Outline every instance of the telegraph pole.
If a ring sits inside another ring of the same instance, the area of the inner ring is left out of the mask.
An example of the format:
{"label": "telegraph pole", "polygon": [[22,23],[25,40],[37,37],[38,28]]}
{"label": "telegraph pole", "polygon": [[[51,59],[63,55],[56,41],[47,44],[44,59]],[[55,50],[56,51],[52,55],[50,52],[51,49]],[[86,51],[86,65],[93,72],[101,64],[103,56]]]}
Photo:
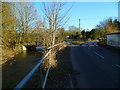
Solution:
{"label": "telegraph pole", "polygon": [[[120,0],[118,3],[118,20],[120,23]],[[119,29],[120,31],[120,28]]]}
{"label": "telegraph pole", "polygon": [[80,31],[80,18],[79,20],[79,33]]}

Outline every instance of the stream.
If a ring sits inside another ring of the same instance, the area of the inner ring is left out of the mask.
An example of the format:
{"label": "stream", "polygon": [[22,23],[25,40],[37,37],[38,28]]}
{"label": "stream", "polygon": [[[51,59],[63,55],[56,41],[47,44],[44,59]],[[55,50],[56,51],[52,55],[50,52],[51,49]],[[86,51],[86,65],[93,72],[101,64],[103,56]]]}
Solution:
{"label": "stream", "polygon": [[34,66],[38,63],[42,56],[42,51],[32,50],[31,51],[29,50],[27,51],[25,51],[15,56],[15,57],[4,64],[2,66],[2,86],[3,90],[5,88],[12,88],[16,87],[17,84],[31,71]]}

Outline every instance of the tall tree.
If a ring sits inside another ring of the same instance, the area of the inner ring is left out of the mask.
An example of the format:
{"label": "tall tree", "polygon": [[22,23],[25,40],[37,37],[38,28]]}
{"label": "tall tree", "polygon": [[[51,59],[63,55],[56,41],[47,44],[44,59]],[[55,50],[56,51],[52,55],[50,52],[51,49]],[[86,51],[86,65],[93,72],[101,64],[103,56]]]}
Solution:
{"label": "tall tree", "polygon": [[2,36],[3,34],[2,38],[3,37],[2,41],[5,46],[8,46],[15,45],[16,38],[15,23],[16,20],[15,19],[12,12],[11,3],[6,2],[2,2],[2,29],[3,33]]}
{"label": "tall tree", "polygon": [[30,33],[32,29],[30,28],[33,28],[37,19],[37,15],[36,10],[33,4],[32,3],[24,2],[20,2],[18,3],[13,3],[14,13],[14,14],[16,18],[19,23],[17,23],[16,28],[17,32],[18,30],[19,36],[19,44],[21,42],[23,43],[30,42],[28,41],[30,37],[28,33]]}
{"label": "tall tree", "polygon": [[[65,12],[63,14],[63,11],[65,3],[61,2],[57,2],[47,3],[43,2],[43,14],[47,24],[49,25],[47,25],[48,27],[48,31],[49,29],[48,33],[49,35],[47,37],[49,41],[50,42],[46,42],[49,43],[49,46],[55,45],[57,39],[56,38],[58,28],[59,28],[65,24],[67,20],[67,17],[66,17],[68,13],[68,11],[71,9],[69,9]],[[51,51],[49,58],[50,56],[49,61],[52,62],[51,60],[54,60],[52,57],[54,53],[53,54],[54,50],[54,48],[52,53]]]}
{"label": "tall tree", "polygon": [[49,33],[51,38],[51,45],[54,45],[55,43],[55,38],[57,33],[58,27],[59,29],[61,25],[62,27],[66,22],[68,18],[66,17],[68,13],[68,12],[70,9],[70,8],[65,12],[63,12],[63,10],[65,3],[61,2],[54,2],[52,3],[43,3],[43,13],[45,17],[44,17],[48,24],[48,27],[50,31]]}

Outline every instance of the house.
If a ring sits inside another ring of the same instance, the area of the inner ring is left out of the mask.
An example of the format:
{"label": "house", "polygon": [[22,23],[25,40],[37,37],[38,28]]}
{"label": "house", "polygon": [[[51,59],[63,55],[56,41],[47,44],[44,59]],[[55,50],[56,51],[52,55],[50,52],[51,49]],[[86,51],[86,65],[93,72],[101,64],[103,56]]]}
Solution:
{"label": "house", "polygon": [[107,34],[107,45],[113,46],[116,47],[120,47],[120,31],[119,33],[115,33]]}

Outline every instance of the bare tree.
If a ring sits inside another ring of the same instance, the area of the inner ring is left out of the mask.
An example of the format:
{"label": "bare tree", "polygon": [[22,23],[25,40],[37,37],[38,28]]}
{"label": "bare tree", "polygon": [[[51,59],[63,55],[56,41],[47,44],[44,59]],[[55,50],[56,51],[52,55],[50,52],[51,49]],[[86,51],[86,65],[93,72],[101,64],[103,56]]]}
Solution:
{"label": "bare tree", "polygon": [[55,43],[55,39],[58,28],[61,28],[59,27],[65,24],[67,19],[69,19],[67,17],[68,11],[71,9],[67,10],[67,14],[66,12],[63,12],[64,7],[65,3],[61,2],[57,2],[47,3],[43,2],[43,11],[44,17],[48,24],[48,27],[50,32],[49,33],[51,37],[51,45],[54,45]]}
{"label": "bare tree", "polygon": [[[64,25],[68,19],[67,15],[69,11],[71,8],[70,8],[66,11],[64,11],[64,9],[65,3],[61,2],[57,2],[47,3],[43,2],[43,10],[42,8],[44,18],[45,18],[48,28],[48,32],[47,30],[49,36],[47,36],[47,40],[48,40],[50,41],[46,43],[49,43],[49,46],[52,46],[56,44],[56,39],[57,31],[60,27]],[[51,65],[51,62],[57,62],[52,60],[54,60],[53,53],[54,55],[54,48],[53,50],[50,54],[49,57],[49,61]]]}
{"label": "bare tree", "polygon": [[31,30],[32,27],[34,27],[34,23],[35,23],[37,19],[37,15],[36,10],[33,5],[32,3],[22,2],[18,2],[20,3],[13,3],[14,12],[14,16],[15,16],[18,22],[16,25],[16,29],[19,33],[19,45],[21,41],[22,43],[23,41],[23,43],[28,41],[29,39],[29,35],[28,34]]}

